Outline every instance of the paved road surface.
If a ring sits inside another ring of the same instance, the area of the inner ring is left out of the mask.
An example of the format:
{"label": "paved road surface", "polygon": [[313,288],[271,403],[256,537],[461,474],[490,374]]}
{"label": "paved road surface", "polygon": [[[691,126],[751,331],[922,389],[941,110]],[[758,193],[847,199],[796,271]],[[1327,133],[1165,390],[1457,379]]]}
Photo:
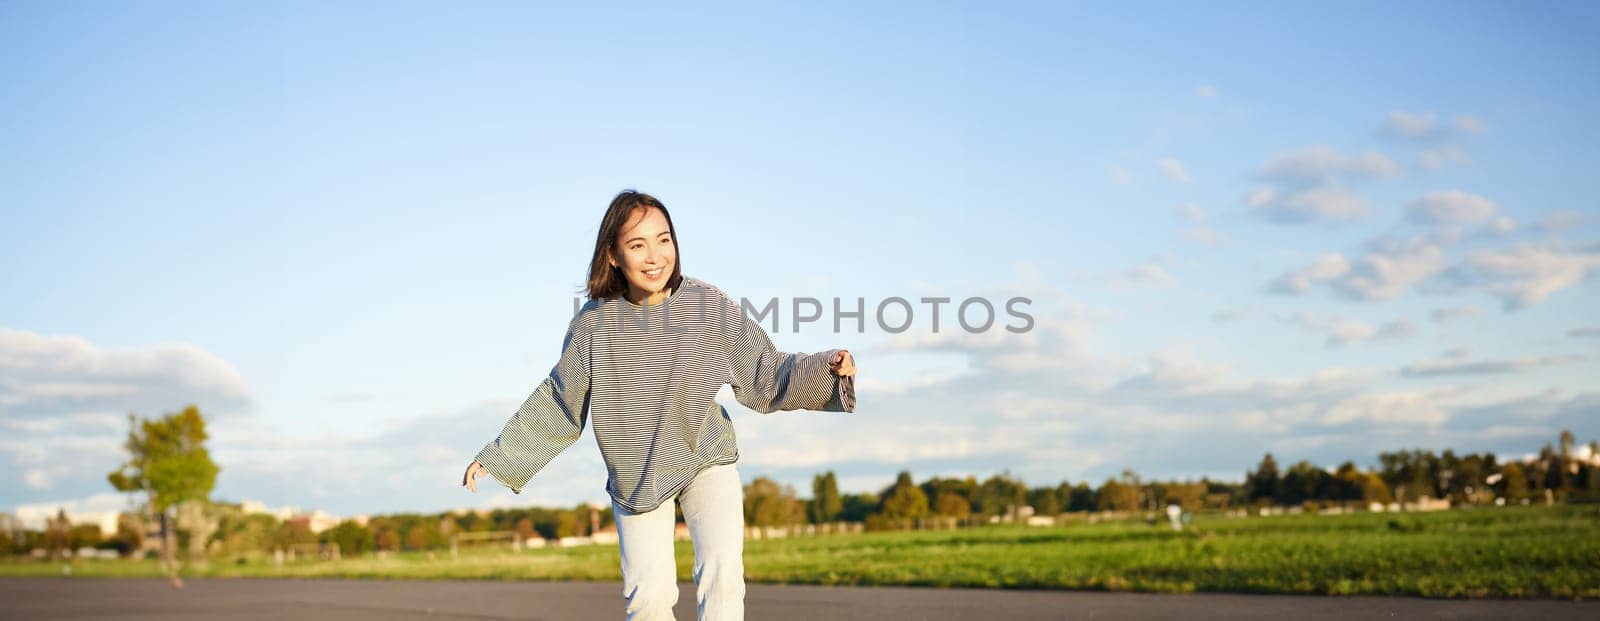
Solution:
{"label": "paved road surface", "polygon": [[[621,589],[618,583],[570,583],[443,581],[280,580],[262,579],[191,580],[181,592],[153,579],[0,578],[0,619],[150,619],[173,620],[232,619],[359,620],[428,619],[621,619]],[[890,620],[1133,619],[1148,618],[1198,620],[1420,618],[1449,619],[1600,619],[1600,602],[1532,601],[1463,601],[1404,598],[1205,594],[1179,595],[1081,592],[752,585],[747,589],[747,618],[754,620]],[[679,620],[694,620],[693,586],[684,583],[676,612]]]}

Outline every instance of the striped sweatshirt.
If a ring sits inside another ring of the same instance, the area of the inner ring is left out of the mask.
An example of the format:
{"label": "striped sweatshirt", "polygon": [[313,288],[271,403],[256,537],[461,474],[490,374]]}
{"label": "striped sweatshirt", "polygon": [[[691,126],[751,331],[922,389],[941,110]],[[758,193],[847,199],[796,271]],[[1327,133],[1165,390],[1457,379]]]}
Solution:
{"label": "striped sweatshirt", "polygon": [[730,413],[713,399],[723,384],[731,385],[738,402],[761,413],[798,409],[854,412],[854,378],[834,375],[829,366],[837,348],[812,354],[779,352],[759,324],[744,315],[741,305],[714,286],[686,275],[665,302],[642,307],[622,297],[589,300],[570,321],[558,363],[506,423],[498,437],[482,448],[476,458],[496,479],[517,493],[554,457],[573,443],[590,421],[608,473],[606,490],[616,504],[634,513],[649,512],[682,490],[702,468],[739,460]]}

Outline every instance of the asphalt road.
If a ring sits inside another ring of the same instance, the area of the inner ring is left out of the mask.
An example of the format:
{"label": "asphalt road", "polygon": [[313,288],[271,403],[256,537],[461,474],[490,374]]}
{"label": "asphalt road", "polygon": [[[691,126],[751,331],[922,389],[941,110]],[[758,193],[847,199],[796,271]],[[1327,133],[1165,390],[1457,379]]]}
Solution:
{"label": "asphalt road", "polygon": [[[623,601],[618,583],[224,579],[190,580],[182,591],[154,579],[0,578],[0,619],[151,619],[174,620],[229,619],[360,620],[427,619],[601,619],[622,617]],[[751,585],[747,594],[747,618],[754,620],[937,620],[980,619],[986,621],[1021,619],[1355,619],[1378,618],[1489,619],[1600,619],[1600,602],[1482,600],[1472,601],[1407,598],[1200,594],[1184,595],[1082,592]],[[693,584],[682,584],[676,612],[679,620],[695,619]]]}

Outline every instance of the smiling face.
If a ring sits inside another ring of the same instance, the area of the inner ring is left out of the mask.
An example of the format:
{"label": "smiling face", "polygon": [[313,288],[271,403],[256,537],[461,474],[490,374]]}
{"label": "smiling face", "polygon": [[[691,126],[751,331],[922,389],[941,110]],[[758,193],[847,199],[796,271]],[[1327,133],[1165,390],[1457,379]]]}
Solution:
{"label": "smiling face", "polygon": [[627,298],[636,304],[649,305],[663,302],[671,293],[666,287],[674,272],[677,256],[675,243],[668,220],[660,209],[641,207],[635,209],[622,226],[615,242],[610,248],[609,265],[620,269],[628,284]]}

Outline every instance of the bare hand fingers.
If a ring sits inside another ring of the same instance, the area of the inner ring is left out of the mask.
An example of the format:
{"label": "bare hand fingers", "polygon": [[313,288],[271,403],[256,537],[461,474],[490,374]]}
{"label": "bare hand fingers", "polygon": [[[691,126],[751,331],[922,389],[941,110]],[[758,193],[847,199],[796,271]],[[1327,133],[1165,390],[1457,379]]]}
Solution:
{"label": "bare hand fingers", "polygon": [[847,350],[841,350],[834,355],[833,359],[830,363],[831,370],[836,374],[841,376],[854,375],[853,355]]}

